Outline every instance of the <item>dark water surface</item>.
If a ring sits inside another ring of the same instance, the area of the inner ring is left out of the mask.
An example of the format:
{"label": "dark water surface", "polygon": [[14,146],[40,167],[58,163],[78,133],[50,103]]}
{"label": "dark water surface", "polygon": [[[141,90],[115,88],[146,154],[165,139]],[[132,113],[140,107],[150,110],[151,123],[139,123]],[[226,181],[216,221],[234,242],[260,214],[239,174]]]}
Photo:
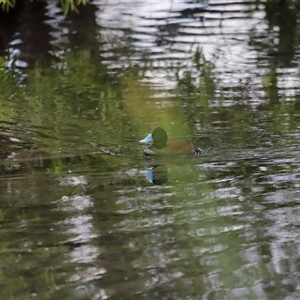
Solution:
{"label": "dark water surface", "polygon": [[[300,299],[300,179],[299,33],[297,21],[299,11],[296,0],[277,3],[270,1],[209,1],[196,4],[182,1],[96,1],[80,9],[82,13],[63,17],[62,11],[50,2],[39,9],[44,17],[38,21],[28,12],[19,11],[14,23],[7,25],[1,48],[2,71],[0,122],[1,133],[0,170],[0,299],[278,299]],[[167,157],[150,164],[145,162],[142,156],[143,147],[139,142],[151,129],[154,124],[164,127],[171,137],[190,141],[206,150],[200,157]],[[28,28],[41,30],[47,41],[33,38]],[[13,65],[13,79],[8,74]]]}

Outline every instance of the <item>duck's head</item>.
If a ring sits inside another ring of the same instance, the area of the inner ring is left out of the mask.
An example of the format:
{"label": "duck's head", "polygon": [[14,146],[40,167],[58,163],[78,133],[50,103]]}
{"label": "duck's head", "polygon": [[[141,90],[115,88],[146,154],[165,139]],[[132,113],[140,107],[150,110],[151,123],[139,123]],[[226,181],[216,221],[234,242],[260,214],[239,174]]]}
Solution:
{"label": "duck's head", "polygon": [[152,131],[152,132],[147,135],[143,140],[140,140],[141,143],[152,143],[152,146],[156,148],[157,149],[161,149],[166,146],[168,139],[167,133],[166,132],[163,128],[159,127],[155,127]]}

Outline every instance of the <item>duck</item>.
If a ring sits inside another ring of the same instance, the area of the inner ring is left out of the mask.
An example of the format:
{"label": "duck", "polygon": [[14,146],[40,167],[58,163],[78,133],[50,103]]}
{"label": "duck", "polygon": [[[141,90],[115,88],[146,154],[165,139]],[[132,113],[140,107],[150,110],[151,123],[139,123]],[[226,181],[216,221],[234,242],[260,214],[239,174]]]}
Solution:
{"label": "duck", "polygon": [[166,155],[177,154],[191,154],[197,157],[202,153],[202,149],[198,147],[193,145],[193,144],[178,140],[172,140],[168,141],[168,137],[167,133],[163,128],[159,127],[155,127],[144,139],[140,140],[140,143],[152,143],[151,145],[145,148],[143,152],[144,156]]}

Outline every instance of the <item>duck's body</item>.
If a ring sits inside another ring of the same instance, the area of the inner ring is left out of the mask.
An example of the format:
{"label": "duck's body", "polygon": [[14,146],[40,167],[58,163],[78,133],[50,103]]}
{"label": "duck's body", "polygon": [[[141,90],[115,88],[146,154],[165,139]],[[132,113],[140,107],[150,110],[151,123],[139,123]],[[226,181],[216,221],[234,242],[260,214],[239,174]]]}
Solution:
{"label": "duck's body", "polygon": [[153,142],[150,146],[145,148],[143,154],[146,156],[160,155],[183,154],[193,154],[195,157],[201,154],[202,150],[198,147],[193,146],[191,143],[187,143],[183,141],[178,141],[174,140],[168,141],[167,133],[163,128],[159,127],[155,127],[150,134],[146,135],[148,136],[139,142],[144,143],[148,143]]}

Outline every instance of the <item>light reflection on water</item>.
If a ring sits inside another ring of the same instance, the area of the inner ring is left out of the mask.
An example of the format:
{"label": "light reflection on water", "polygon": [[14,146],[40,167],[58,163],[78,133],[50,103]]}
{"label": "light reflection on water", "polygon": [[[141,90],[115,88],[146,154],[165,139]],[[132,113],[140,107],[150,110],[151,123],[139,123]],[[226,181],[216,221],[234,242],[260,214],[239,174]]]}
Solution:
{"label": "light reflection on water", "polygon": [[[175,86],[168,75],[168,70],[173,65],[186,61],[186,70],[194,72],[196,79],[197,73],[188,62],[192,48],[200,47],[206,59],[213,61],[220,77],[222,86],[227,87],[239,86],[241,80],[250,81],[261,87],[262,82],[255,79],[262,71],[257,66],[257,58],[261,54],[253,47],[249,46],[249,31],[257,38],[257,44],[264,37],[268,26],[264,18],[265,14],[262,5],[238,3],[221,3],[217,1],[209,1],[209,5],[202,11],[188,9],[188,4],[183,1],[166,1],[159,3],[148,1],[139,3],[131,2],[124,4],[117,2],[111,1],[104,4],[99,2],[98,24],[103,28],[102,32],[109,37],[118,32],[121,37],[123,28],[132,28],[133,47],[141,50],[141,54],[148,51],[150,59],[156,69],[147,71],[150,82],[155,86],[174,88]],[[281,85],[291,80],[286,78],[284,74],[288,69],[282,68]],[[108,60],[110,67],[116,68],[123,67]],[[142,58],[136,57],[138,63]],[[117,20],[113,14],[118,14]],[[294,77],[297,83],[299,80]]]}

